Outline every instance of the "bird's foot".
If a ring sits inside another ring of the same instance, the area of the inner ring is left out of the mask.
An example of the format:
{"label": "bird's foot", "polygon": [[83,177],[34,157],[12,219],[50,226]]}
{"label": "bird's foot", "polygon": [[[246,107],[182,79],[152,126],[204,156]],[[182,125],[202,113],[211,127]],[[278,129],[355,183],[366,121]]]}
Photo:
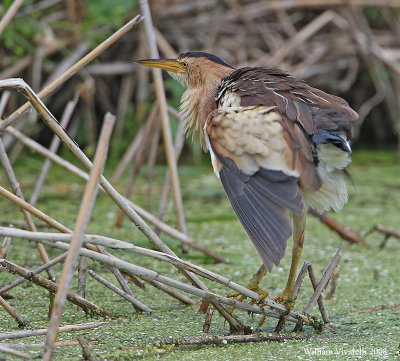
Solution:
{"label": "bird's foot", "polygon": [[[267,291],[263,290],[259,287],[258,283],[252,282],[251,282],[245,287],[252,291],[257,293],[259,296],[258,300],[256,299],[252,299],[250,303],[253,304],[257,304],[264,300],[268,295],[269,294]],[[226,296],[229,298],[234,298],[239,297],[237,301],[242,302],[248,297],[239,292],[231,292]],[[229,312],[233,313],[237,307],[233,306],[229,310]]]}
{"label": "bird's foot", "polygon": [[273,298],[274,301],[283,304],[289,310],[291,310],[294,306],[295,302],[295,298],[292,297],[292,291],[286,291],[286,289],[283,293]]}

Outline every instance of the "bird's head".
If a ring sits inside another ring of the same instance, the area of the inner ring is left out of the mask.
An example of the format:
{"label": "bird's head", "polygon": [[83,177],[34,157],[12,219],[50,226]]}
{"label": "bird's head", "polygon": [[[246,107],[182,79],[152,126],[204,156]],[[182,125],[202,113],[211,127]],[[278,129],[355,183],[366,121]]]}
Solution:
{"label": "bird's head", "polygon": [[185,86],[190,88],[201,87],[206,87],[211,83],[218,81],[231,72],[235,70],[234,68],[216,56],[205,52],[188,52],[181,54],[175,59],[147,59],[136,61],[136,63],[151,67],[160,68],[166,70],[173,78],[177,80]]}

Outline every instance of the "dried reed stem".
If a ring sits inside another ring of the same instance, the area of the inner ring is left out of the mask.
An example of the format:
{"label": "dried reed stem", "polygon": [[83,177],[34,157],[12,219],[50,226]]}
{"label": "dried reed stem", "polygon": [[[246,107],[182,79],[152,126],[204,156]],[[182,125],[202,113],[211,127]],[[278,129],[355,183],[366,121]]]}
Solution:
{"label": "dried reed stem", "polygon": [[[217,262],[227,262],[223,257],[208,249],[196,243],[193,239],[161,221],[158,218],[124,197],[120,196],[133,210],[146,219],[158,228],[164,233],[176,239],[181,242],[185,242],[189,246],[203,253],[212,258]],[[5,131],[11,134],[30,148],[42,155],[51,159],[55,163],[81,178],[87,180],[88,178],[88,174],[69,162],[57,155],[50,152],[45,148],[16,129],[12,127],[8,127]],[[100,188],[104,191],[108,193],[104,188]],[[110,183],[108,187],[112,187]],[[113,193],[117,191],[114,190]]]}
{"label": "dried reed stem", "polygon": [[[10,184],[12,188],[15,195],[24,201],[24,197],[19,183],[13,170],[12,166],[5,149],[2,141],[0,138],[0,160],[3,166]],[[27,224],[29,230],[33,231],[37,230],[31,214],[23,209],[23,214]],[[36,242],[36,246],[40,255],[40,256],[44,263],[49,262],[49,258],[45,249],[40,242]],[[50,269],[48,269],[47,272],[49,276],[52,280],[56,281],[56,277],[54,272]]]}
{"label": "dried reed stem", "polygon": [[[47,263],[42,265],[36,269],[31,272],[37,274],[53,266],[58,263],[63,261],[66,257],[68,253],[63,253]],[[27,281],[27,279],[23,277],[17,279],[9,284],[1,287],[0,290],[0,295],[1,295],[7,292],[13,288]]]}
{"label": "dried reed stem", "polygon": [[[99,45],[89,53],[68,69],[62,74],[54,80],[38,93],[38,97],[44,98],[53,92],[69,79],[74,74],[81,69],[107,49],[129,31],[143,19],[139,14],[135,17]],[[26,103],[18,109],[6,119],[0,122],[0,130],[1,130],[11,125],[23,114],[30,108],[30,103]]]}
{"label": "dried reed stem", "polygon": [[22,317],[17,314],[15,310],[11,307],[4,298],[0,296],[0,306],[2,306],[5,311],[17,322],[20,328],[26,327],[27,323]]}
{"label": "dried reed stem", "polygon": [[[161,70],[153,68],[152,71],[156,89],[156,93],[161,121],[162,131],[167,159],[174,196],[174,202],[177,214],[178,228],[182,233],[186,233],[186,227],[179,179],[177,167],[177,160],[174,149],[166,100],[164,87]],[[144,16],[144,21],[147,39],[151,58],[158,58],[159,56],[150,8],[147,0],[140,0],[139,4]]]}
{"label": "dried reed stem", "polygon": [[[0,260],[0,265],[4,267],[8,271],[11,273],[15,273],[23,277],[39,286],[44,288],[48,290],[53,293],[56,293],[58,289],[58,285],[55,283],[41,276],[36,274],[29,270],[23,267],[9,261],[5,260]],[[113,315],[109,312],[104,309],[99,307],[93,303],[73,293],[69,292],[67,296],[68,301],[78,306],[86,313],[94,312],[99,314],[105,317],[112,317]]]}
{"label": "dried reed stem", "polygon": [[[34,187],[29,203],[34,206],[37,202],[39,195],[44,183],[52,163],[50,159],[47,157],[43,165],[37,181]],[[73,113],[78,101],[78,92],[74,99],[68,102],[66,106],[60,122],[61,126],[66,129],[69,123]],[[56,135],[54,135],[49,147],[49,151],[53,153],[57,153],[57,151],[60,145],[61,141]]]}
{"label": "dried reed stem", "polygon": [[94,160],[93,166],[90,173],[89,178],[83,197],[80,210],[77,217],[76,224],[67,257],[64,266],[58,290],[55,297],[54,306],[49,325],[44,355],[42,360],[50,361],[52,357],[53,349],[57,336],[57,331],[60,325],[62,312],[64,305],[72,280],[79,254],[79,250],[83,243],[83,236],[87,228],[98,191],[100,175],[102,174],[107,156],[110,138],[115,121],[115,117],[108,112],[104,118],[103,126],[100,135]]}
{"label": "dried reed stem", "polygon": [[135,308],[144,312],[151,313],[153,312],[153,310],[147,306],[136,299],[131,295],[118,288],[96,273],[92,270],[87,271],[91,277],[92,277],[100,283],[111,290],[118,295],[122,297],[131,303]]}
{"label": "dried reed stem", "polygon": [[[11,339],[16,339],[28,337],[34,337],[39,336],[46,335],[47,331],[47,327],[46,329],[26,330],[21,331],[11,332],[0,333],[0,340]],[[106,325],[110,323],[105,321],[101,321],[97,322],[91,322],[83,324],[69,325],[59,327],[59,332],[72,332],[84,330],[91,329]]]}

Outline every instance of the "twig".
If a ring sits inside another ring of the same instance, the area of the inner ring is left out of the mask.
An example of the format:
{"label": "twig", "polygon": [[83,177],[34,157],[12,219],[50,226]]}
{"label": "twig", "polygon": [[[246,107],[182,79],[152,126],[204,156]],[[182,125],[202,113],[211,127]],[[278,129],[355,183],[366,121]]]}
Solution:
{"label": "twig", "polygon": [[381,224],[376,224],[374,227],[367,232],[366,236],[371,233],[375,231],[384,234],[385,237],[379,247],[381,249],[383,249],[386,245],[389,238],[392,237],[399,239],[400,239],[400,232],[394,229]]}
{"label": "twig", "polygon": [[[66,257],[67,253],[65,253],[58,256],[52,260],[47,263],[42,265],[36,269],[31,272],[37,274],[53,266],[58,263],[63,261]],[[27,279],[23,277],[17,279],[9,284],[1,287],[0,290],[0,295],[1,295],[7,292],[13,288],[27,281]]]}
{"label": "twig", "polygon": [[329,285],[330,285],[329,289],[325,297],[326,300],[331,300],[333,297],[336,290],[338,278],[339,278],[339,273],[340,267],[338,264],[338,266],[332,275]]}
{"label": "twig", "polygon": [[354,311],[344,314],[338,315],[342,317],[345,316],[353,316],[366,313],[372,313],[380,311],[387,310],[400,307],[400,303],[396,304],[395,304],[376,306],[364,309]]}
{"label": "twig", "polygon": [[319,336],[304,334],[285,334],[270,333],[266,334],[239,335],[217,336],[206,336],[187,338],[170,338],[159,340],[143,345],[137,344],[134,349],[142,348],[146,346],[160,346],[173,345],[178,347],[187,346],[194,346],[213,345],[224,346],[230,344],[243,343],[264,342],[269,341],[284,342],[288,340],[304,340],[324,338],[330,338],[326,335],[317,335]]}
{"label": "twig", "polygon": [[0,118],[2,117],[7,105],[8,101],[10,97],[11,93],[10,91],[4,91],[0,99]]}
{"label": "twig", "polygon": [[9,236],[5,236],[2,245],[0,249],[0,259],[5,258],[6,258],[8,251],[9,248],[11,244],[12,239],[13,238]]}
{"label": "twig", "polygon": [[153,312],[153,310],[144,304],[137,300],[132,296],[123,291],[115,286],[99,275],[92,270],[89,270],[88,272],[90,276],[91,276],[100,283],[128,301],[134,305],[135,309],[140,310],[144,312],[151,313]]}
{"label": "twig", "polygon": [[32,358],[30,355],[14,349],[0,344],[0,352],[14,356],[18,358],[29,360],[33,359]]}
{"label": "twig", "polygon": [[[4,148],[2,140],[0,138],[0,160],[3,166],[10,184],[12,188],[15,195],[23,201],[24,201],[24,197],[19,183],[14,172],[10,161]],[[24,210],[23,209],[23,214],[25,219],[27,223],[28,228],[32,231],[37,231],[36,227],[32,217],[30,213]],[[36,246],[40,255],[40,256],[44,263],[49,262],[49,258],[45,249],[40,242],[36,242]],[[50,278],[55,281],[56,279],[55,273],[52,269],[48,269],[47,272]]]}
{"label": "twig", "polygon": [[80,257],[79,261],[78,270],[78,279],[77,294],[80,296],[85,298],[86,290],[87,270],[88,272],[87,262],[87,258],[85,257]]}
{"label": "twig", "polygon": [[[322,296],[321,297],[321,293],[317,299],[318,306],[323,320],[326,325],[330,322],[328,314],[326,310]],[[316,291],[319,285],[317,282],[315,274],[311,264],[310,264],[308,268],[309,277],[311,281],[314,291]],[[332,275],[332,272],[328,280],[328,281],[331,279]],[[323,287],[322,290],[324,289]]]}
{"label": "twig", "polygon": [[[51,165],[51,159],[46,158],[35,186],[30,199],[29,203],[34,206],[37,202],[41,189],[42,188]],[[69,123],[72,116],[74,110],[78,101],[78,93],[76,93],[74,99],[68,102],[66,106],[60,122],[61,126],[66,129]],[[55,135],[54,135],[52,140],[50,144],[49,151],[53,153],[57,153],[57,151],[60,145],[61,140]]]}
{"label": "twig", "polygon": [[96,358],[94,357],[93,356],[90,349],[90,343],[82,336],[78,336],[77,339],[82,349],[82,356],[84,360],[91,361],[96,361]]}
{"label": "twig", "polygon": [[[11,332],[0,333],[0,340],[11,339],[16,339],[28,337],[32,337],[44,335],[47,333],[47,327],[46,329],[26,330],[21,331]],[[110,324],[110,322],[102,321],[97,322],[91,322],[83,324],[69,325],[59,327],[59,332],[72,332],[84,330],[91,329]]]}
{"label": "twig", "polygon": [[133,160],[135,155],[140,147],[141,142],[144,134],[151,121],[155,118],[157,110],[157,106],[155,104],[149,114],[148,118],[140,128],[135,137],[122,157],[115,170],[111,178],[111,183],[118,183],[120,179],[129,165],[130,165]]}
{"label": "twig", "polygon": [[330,217],[326,215],[322,215],[310,208],[309,213],[316,217],[329,228],[337,233],[344,239],[352,243],[367,246],[367,245],[359,233],[355,231],[344,226],[337,221]]}
{"label": "twig", "polygon": [[[138,15],[131,20],[99,45],[93,50],[76,63],[65,72],[39,92],[38,95],[40,98],[44,98],[50,94],[60,86],[74,74],[81,69],[107,49],[129,31],[142,20],[142,16]],[[30,103],[26,103],[18,109],[5,120],[0,122],[0,131],[12,124],[25,112],[30,108]]]}
{"label": "twig", "polygon": [[13,2],[4,15],[0,22],[0,35],[8,25],[11,21],[18,11],[19,8],[23,5],[24,1],[25,0],[14,0]]}
{"label": "twig", "polygon": [[[19,275],[36,284],[37,285],[46,289],[53,293],[56,293],[58,289],[58,285],[55,283],[39,275],[38,275],[27,269],[14,263],[10,262],[6,260],[0,260],[0,265],[6,268],[9,272],[18,274]],[[67,295],[67,299],[72,303],[78,306],[83,309],[86,314],[92,312],[97,313],[105,317],[112,317],[112,314],[104,309],[97,306],[93,303],[73,293],[69,292]]]}
{"label": "twig", "polygon": [[341,258],[341,256],[338,250],[331,262],[326,269],[316,289],[315,290],[313,295],[304,310],[304,314],[309,314],[311,310],[317,301],[319,297],[324,289],[332,274],[335,269]]}
{"label": "twig", "polygon": [[[111,264],[125,272],[131,273],[144,279],[148,279],[155,280],[164,284],[181,290],[187,292],[200,298],[209,300],[214,304],[223,304],[235,307],[245,311],[268,315],[275,318],[279,318],[282,312],[287,311],[284,306],[269,299],[260,300],[258,293],[254,298],[259,300],[259,304],[268,306],[278,311],[266,309],[256,305],[238,301],[231,298],[220,296],[206,289],[200,289],[162,275],[156,272],[122,260],[82,248],[79,253],[106,264]],[[300,320],[306,324],[319,329],[320,325],[317,321],[313,320],[306,316],[291,311],[288,321],[293,322]],[[46,244],[65,250],[69,249],[69,245],[59,242],[52,243],[47,241],[42,241]]]}
{"label": "twig", "polygon": [[[329,323],[329,319],[322,300],[321,294],[324,289],[329,281],[333,273],[341,258],[341,256],[338,250],[330,263],[326,269],[319,283],[317,284],[314,273],[310,264],[308,267],[309,276],[314,289],[314,293],[307,304],[303,312],[304,315],[309,315],[316,302],[320,301],[319,305],[320,311],[325,323]],[[296,325],[295,330],[296,332],[302,330],[302,321],[299,321]]]}
{"label": "twig", "polygon": [[[100,246],[104,246],[112,248],[121,249],[134,252],[141,255],[151,257],[161,261],[166,262],[189,271],[226,286],[248,297],[259,301],[259,294],[244,287],[223,276],[208,270],[202,267],[180,259],[178,257],[145,248],[135,246],[134,244],[103,236],[95,235],[83,235],[83,242],[86,244],[90,243]],[[71,242],[72,236],[71,234],[63,234],[39,232],[33,232],[11,228],[0,227],[0,235],[5,235],[12,236],[16,238],[22,238],[34,241],[39,238],[44,241],[48,241],[53,243],[60,242]],[[271,306],[276,306],[276,304],[272,302]]]}
{"label": "twig", "polygon": [[154,287],[157,288],[173,297],[178,300],[182,303],[186,305],[191,305],[191,306],[195,305],[195,301],[188,297],[184,294],[174,289],[154,280],[146,279],[146,283],[147,282]]}
{"label": "twig", "polygon": [[[184,123],[180,117],[178,112],[174,109],[172,107],[168,107],[169,112],[179,120],[180,120],[176,134],[175,139],[174,146],[175,154],[177,161],[178,161],[182,151],[184,145],[185,135],[185,128]],[[160,220],[163,220],[168,204],[171,185],[170,172],[166,171],[163,187],[161,193],[159,204],[159,208],[157,216]],[[161,230],[158,228],[155,229],[157,233]]]}
{"label": "twig", "polygon": [[26,327],[27,323],[22,317],[18,315],[12,307],[7,302],[4,298],[0,296],[0,306],[2,306],[7,313],[17,322],[20,328]]}
{"label": "twig", "polygon": [[[131,198],[134,191],[134,188],[137,176],[139,173],[143,163],[145,159],[145,155],[148,153],[148,149],[157,126],[157,119],[154,117],[150,117],[149,121],[146,125],[139,147],[135,155],[135,159],[133,163],[133,166],[129,175],[124,195],[127,200]],[[116,227],[122,227],[125,216],[124,212],[119,209],[117,215],[115,223]]]}
{"label": "twig", "polygon": [[55,299],[54,306],[49,325],[44,355],[42,360],[50,361],[52,357],[54,343],[57,337],[57,331],[60,325],[62,312],[67,294],[71,284],[77,261],[79,254],[79,250],[83,243],[83,237],[90,219],[95,200],[97,195],[100,176],[103,171],[108,151],[109,142],[115,121],[115,117],[109,113],[105,115],[102,130],[100,135],[92,169],[90,173],[88,182],[86,186],[81,205],[77,218],[75,228],[66,260],[64,266],[59,287]]}

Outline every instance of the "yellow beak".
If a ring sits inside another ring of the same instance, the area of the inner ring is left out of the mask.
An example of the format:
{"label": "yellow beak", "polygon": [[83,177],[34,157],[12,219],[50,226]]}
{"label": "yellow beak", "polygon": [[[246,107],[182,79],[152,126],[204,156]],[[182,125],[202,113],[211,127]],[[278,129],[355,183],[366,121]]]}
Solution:
{"label": "yellow beak", "polygon": [[145,59],[141,60],[135,61],[136,63],[144,65],[150,67],[163,69],[167,71],[174,72],[184,72],[184,67],[175,59]]}

